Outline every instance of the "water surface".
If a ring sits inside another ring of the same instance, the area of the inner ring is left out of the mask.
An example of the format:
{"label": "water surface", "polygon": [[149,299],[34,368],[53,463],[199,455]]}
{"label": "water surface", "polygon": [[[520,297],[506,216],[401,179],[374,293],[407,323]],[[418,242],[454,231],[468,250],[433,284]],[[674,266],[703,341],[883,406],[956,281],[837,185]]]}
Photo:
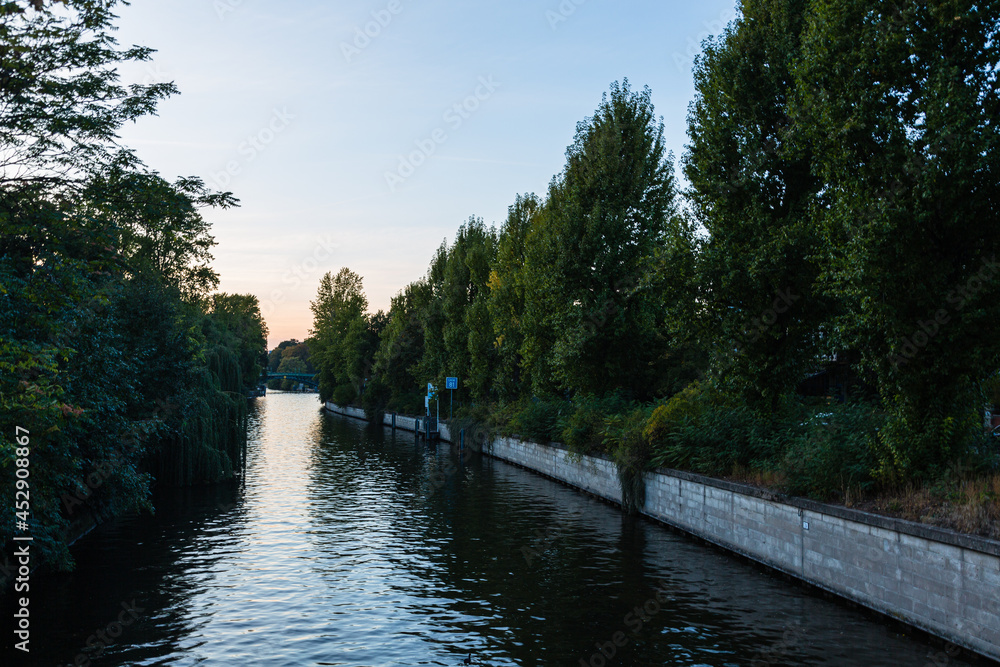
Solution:
{"label": "water surface", "polygon": [[[448,444],[427,447],[410,433],[377,428],[321,413],[315,395],[273,393],[255,401],[245,478],[238,484],[158,495],[156,516],[125,518],[99,528],[75,545],[76,572],[35,577],[32,582],[33,640],[29,665],[65,665],[91,658],[94,666],[145,665],[275,666],[558,665],[966,665],[920,636],[907,636],[904,629],[648,521],[623,519],[618,509],[522,469],[479,456],[462,463]],[[84,650],[98,643],[96,631],[121,631],[104,651]],[[114,626],[125,604],[138,618],[125,626]],[[9,636],[4,638],[4,656],[14,655]]]}

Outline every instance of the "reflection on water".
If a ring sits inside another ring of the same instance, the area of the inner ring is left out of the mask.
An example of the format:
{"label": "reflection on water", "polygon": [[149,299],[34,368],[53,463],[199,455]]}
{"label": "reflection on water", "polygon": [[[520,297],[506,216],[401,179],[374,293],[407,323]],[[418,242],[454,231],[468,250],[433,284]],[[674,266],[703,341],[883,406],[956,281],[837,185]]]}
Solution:
{"label": "reflection on water", "polygon": [[[463,464],[447,444],[431,446],[416,442],[412,433],[366,428],[364,424],[321,414],[314,395],[272,393],[255,403],[245,479],[231,485],[158,495],[156,516],[123,519],[94,531],[74,548],[78,566],[73,574],[34,578],[32,595],[33,650],[27,664],[66,665],[82,653],[101,665],[490,665],[923,665],[942,648],[903,634],[901,629],[644,520],[627,520],[613,507],[521,469],[478,456]],[[129,607],[137,620],[117,626],[115,622]],[[10,638],[5,636],[4,656],[13,655]],[[965,664],[948,655],[948,665]]]}

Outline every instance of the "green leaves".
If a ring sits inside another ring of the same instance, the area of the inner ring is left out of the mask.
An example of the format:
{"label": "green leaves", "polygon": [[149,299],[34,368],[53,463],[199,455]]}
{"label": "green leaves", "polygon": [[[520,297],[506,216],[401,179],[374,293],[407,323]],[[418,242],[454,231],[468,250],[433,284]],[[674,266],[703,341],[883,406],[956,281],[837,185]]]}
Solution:
{"label": "green leaves", "polygon": [[[152,49],[136,46],[120,50],[111,35],[115,0],[66,0],[58,13],[36,4],[37,10],[24,11],[17,3],[3,3],[3,25],[0,31],[0,145],[6,147],[0,165],[0,184],[8,185],[36,183],[71,189],[86,181],[89,175],[124,158],[118,144],[118,129],[127,122],[154,112],[158,102],[177,92],[173,83],[123,86],[116,68],[120,63],[149,61]],[[125,159],[134,167],[139,162],[127,152]]]}
{"label": "green leaves", "polygon": [[129,170],[120,164],[115,164],[104,172],[91,178],[82,191],[84,213],[112,223],[117,236],[115,245],[132,273],[155,273],[188,300],[202,299],[218,286],[219,277],[211,267],[211,249],[217,244],[209,232],[209,225],[200,214],[199,208],[205,206],[231,207],[237,203],[228,193],[214,193],[206,190],[201,180],[193,177],[179,179],[175,184],[170,184],[158,175]]}
{"label": "green leaves", "polygon": [[563,173],[553,180],[544,208],[534,217],[525,241],[523,278],[524,290],[524,339],[521,352],[536,394],[556,390],[603,394],[622,389],[640,398],[658,393],[657,379],[668,344],[663,334],[671,303],[662,300],[667,284],[676,284],[691,276],[663,274],[661,265],[677,246],[675,235],[683,226],[674,222],[677,207],[671,160],[664,147],[662,123],[656,121],[648,90],[633,93],[627,82],[613,85],[592,119],[579,123],[574,143],[567,149],[567,164]]}
{"label": "green leaves", "polygon": [[[55,12],[51,4],[0,3],[0,290],[0,476],[0,501],[12,506],[12,468],[8,455],[15,424],[33,433],[32,492],[36,540],[47,563],[70,568],[67,525],[81,502],[60,503],[86,486],[82,480],[100,469],[103,482],[86,495],[86,510],[101,519],[127,510],[149,509],[150,470],[160,482],[185,484],[226,478],[239,464],[246,431],[245,390],[259,379],[266,330],[254,296],[222,294],[207,298],[219,281],[210,265],[213,240],[198,208],[235,205],[231,194],[208,192],[198,178],[182,178],[172,185],[144,168],[134,154],[118,145],[117,131],[123,123],[154,111],[157,101],[174,92],[173,84],[123,86],[116,68],[123,62],[149,60],[150,48],[118,49],[110,34],[114,0],[68,0]],[[10,523],[0,524],[0,540],[10,537]]]}
{"label": "green leaves", "polygon": [[[362,277],[345,267],[335,275],[328,271],[321,280],[316,300],[310,303],[314,318],[309,345],[313,361],[319,372],[319,381],[321,400],[327,401],[338,387],[352,387],[355,396],[361,392],[365,376],[365,362],[358,359],[358,351],[366,332],[368,302],[363,290]],[[374,350],[374,346],[368,358],[369,364]]]}
{"label": "green leaves", "polygon": [[823,290],[844,302],[844,314],[832,323],[842,344],[858,349],[863,367],[894,419],[882,436],[896,474],[938,466],[958,451],[955,445],[976,429],[965,428],[981,405],[973,389],[1000,365],[1000,343],[986,332],[1000,317],[1000,279],[989,267],[1000,245],[1000,217],[997,213],[999,136],[995,121],[1000,105],[997,77],[1000,4],[945,1],[898,7],[858,2],[814,2],[803,39],[803,52],[794,69],[797,83],[791,104],[797,121],[817,149],[816,171],[825,180],[826,206],[815,210],[814,222],[832,242],[827,249]]}
{"label": "green leaves", "polygon": [[[743,2],[743,16],[705,50],[694,71],[698,94],[688,119],[691,144],[683,160],[695,214],[708,235],[699,258],[705,321],[715,340],[714,375],[756,409],[771,411],[806,375],[835,359],[850,358],[892,419],[880,435],[883,476],[922,474],[942,464],[974,436],[968,417],[980,408],[973,389],[1000,365],[1000,345],[985,333],[1000,316],[1000,282],[987,268],[1000,243],[997,212],[997,65],[998,3],[944,2],[917,4],[775,0]],[[801,297],[786,311],[779,310],[774,296],[788,292]]]}
{"label": "green leaves", "polygon": [[[682,162],[692,187],[688,193],[696,218],[709,234],[698,256],[705,333],[713,340],[715,373],[753,405],[773,409],[782,394],[789,392],[814,367],[823,351],[817,333],[836,305],[818,293],[814,286],[823,267],[817,260],[824,241],[809,223],[806,213],[818,204],[822,185],[812,174],[812,150],[792,120],[787,102],[793,87],[791,65],[799,56],[807,2],[763,0],[743,3],[743,16],[706,48],[695,69],[696,98],[689,114],[690,147]],[[791,309],[775,308],[775,300],[790,292],[801,297]]]}

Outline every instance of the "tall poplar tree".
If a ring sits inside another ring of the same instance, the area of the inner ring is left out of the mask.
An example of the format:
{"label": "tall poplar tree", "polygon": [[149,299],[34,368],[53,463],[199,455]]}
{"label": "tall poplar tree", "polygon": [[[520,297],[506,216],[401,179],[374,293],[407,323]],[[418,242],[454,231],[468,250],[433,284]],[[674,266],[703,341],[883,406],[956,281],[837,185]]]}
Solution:
{"label": "tall poplar tree", "polygon": [[560,390],[598,394],[621,391],[643,398],[650,397],[669,346],[663,334],[666,314],[657,262],[675,221],[677,195],[671,160],[664,146],[662,122],[655,117],[649,89],[634,93],[627,82],[612,84],[593,117],[578,124],[574,142],[567,150],[567,167],[551,183],[544,212],[528,234],[525,267],[525,339],[521,353],[531,373],[535,391]]}
{"label": "tall poplar tree", "polygon": [[981,428],[982,385],[1000,366],[1000,341],[994,333],[1000,317],[1000,206],[1000,82],[1000,1],[951,0],[916,3],[814,0],[796,68],[795,122],[808,132],[818,158],[814,170],[824,182],[824,207],[816,209],[816,223],[826,238],[825,289],[848,304],[834,331],[839,340],[860,351],[863,368],[873,380],[892,419],[880,433],[886,475],[892,478],[932,472],[953,461]]}
{"label": "tall poplar tree", "polygon": [[488,308],[494,336],[493,344],[497,355],[496,392],[498,397],[509,400],[518,398],[526,389],[522,374],[522,347],[524,340],[523,321],[525,306],[524,268],[526,256],[526,242],[527,236],[542,206],[540,201],[534,194],[518,195],[514,204],[509,207],[508,216],[499,233],[497,245],[497,252],[489,280],[490,291]]}
{"label": "tall poplar tree", "polygon": [[697,220],[708,234],[698,257],[705,331],[714,341],[714,368],[723,382],[752,404],[768,411],[814,368],[824,349],[820,333],[835,303],[817,291],[815,284],[822,271],[823,238],[809,217],[810,208],[817,205],[821,184],[812,171],[813,153],[789,114],[789,98],[794,89],[791,67],[800,54],[807,0],[744,0],[740,17],[733,21],[722,35],[707,43],[694,68],[696,95],[688,116],[690,143],[682,162],[691,187],[688,196]]}
{"label": "tall poplar tree", "polygon": [[352,383],[351,368],[353,352],[351,345],[364,325],[368,304],[363,288],[361,276],[344,266],[335,274],[328,272],[321,278],[316,299],[309,304],[314,317],[309,346],[311,357],[318,370],[318,381],[321,399],[325,401],[333,399],[344,403],[356,400],[359,388]]}

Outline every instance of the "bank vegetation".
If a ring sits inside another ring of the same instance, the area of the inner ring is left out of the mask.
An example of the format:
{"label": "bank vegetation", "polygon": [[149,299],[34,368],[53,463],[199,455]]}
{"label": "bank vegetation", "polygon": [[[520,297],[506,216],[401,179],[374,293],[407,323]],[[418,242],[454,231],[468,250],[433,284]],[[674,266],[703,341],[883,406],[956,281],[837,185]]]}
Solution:
{"label": "bank vegetation", "polygon": [[[150,48],[120,48],[111,36],[114,1],[67,0],[61,3],[0,2],[0,430],[0,542],[9,556],[15,535],[33,537],[32,565],[73,566],[67,543],[94,522],[128,511],[150,511],[153,485],[184,485],[231,480],[242,464],[248,412],[246,394],[259,383],[264,362],[266,329],[255,296],[217,293],[219,277],[211,268],[213,240],[202,208],[235,206],[232,195],[209,191],[197,177],[168,181],[146,167],[118,138],[118,130],[126,123],[153,112],[158,102],[177,91],[171,83],[125,84],[118,79],[120,66],[150,60]],[[30,509],[15,515],[16,475],[26,469]],[[17,447],[16,437],[27,433],[27,446]]]}
{"label": "bank vegetation", "polygon": [[[693,72],[697,94],[688,112],[688,144],[678,162],[667,150],[648,90],[634,90],[627,81],[613,84],[592,117],[581,121],[563,167],[543,195],[517,195],[499,229],[473,216],[433,255],[426,276],[402,288],[386,312],[370,313],[360,277],[348,268],[324,276],[313,304],[314,326],[309,344],[324,399],[378,411],[422,413],[427,382],[443,389],[446,376],[459,377],[461,414],[494,430],[614,455],[626,484],[645,469],[662,466],[761,483],[792,494],[867,506],[947,523],[996,538],[998,439],[986,435],[983,406],[1000,404],[1000,264],[1000,201],[998,3],[747,0],[723,34],[706,42]],[[687,180],[683,191],[674,172],[678,166]]]}

